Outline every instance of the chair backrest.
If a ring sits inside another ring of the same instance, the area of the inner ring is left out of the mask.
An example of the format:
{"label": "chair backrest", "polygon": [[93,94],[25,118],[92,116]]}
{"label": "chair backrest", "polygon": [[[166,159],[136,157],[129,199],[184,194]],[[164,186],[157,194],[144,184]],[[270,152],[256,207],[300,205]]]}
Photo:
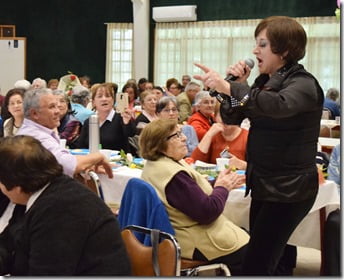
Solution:
{"label": "chair backrest", "polygon": [[94,171],[90,171],[86,174],[78,174],[74,176],[74,178],[89,188],[94,192],[103,200],[104,200],[104,198],[100,182],[100,180],[97,174]]}
{"label": "chair backrest", "polygon": [[[175,232],[172,226],[166,209],[155,190],[150,184],[139,178],[131,178],[128,182],[123,195],[119,211],[118,220],[122,230],[122,235],[127,247],[128,253],[132,260],[133,271],[134,275],[141,276],[150,276],[154,275],[152,271],[151,258],[152,254],[152,248],[157,247],[153,242],[157,240],[150,234],[156,230],[160,233],[160,238],[166,238],[178,245],[177,240],[174,238]],[[209,263],[202,261],[194,261],[181,258],[180,249],[179,244],[178,247],[178,258],[176,275],[182,273],[186,276],[195,275],[203,269],[203,265]],[[228,268],[223,270],[224,264],[213,264],[212,266],[208,266],[206,270],[215,270],[219,269],[224,272],[224,275],[230,275]],[[164,248],[168,246],[163,240],[159,246],[160,254],[166,254],[163,248],[160,251],[160,247]],[[161,276],[172,276],[166,275],[164,270],[164,274],[160,273]],[[125,229],[131,229],[133,232],[129,232]],[[142,268],[146,267],[147,271]],[[138,251],[141,253],[136,253]]]}
{"label": "chair backrest", "polygon": [[[133,225],[125,228],[121,232],[130,260],[131,260],[132,272],[134,276],[180,276],[180,248],[178,243],[172,235],[161,231]],[[135,236],[135,232],[151,236],[152,242],[152,246],[145,246]]]}
{"label": "chair backrest", "polygon": [[[165,207],[152,186],[143,180],[138,178],[131,178],[127,184],[121,201],[118,218],[121,229],[122,229],[129,225],[136,225],[152,229],[156,229],[174,235],[175,233],[170,221]],[[150,236],[141,233],[136,235],[139,241],[146,245],[151,245]]]}
{"label": "chair backrest", "polygon": [[325,107],[323,107],[322,117],[320,118],[325,119],[329,120],[327,119],[332,119],[332,113],[330,109]]}

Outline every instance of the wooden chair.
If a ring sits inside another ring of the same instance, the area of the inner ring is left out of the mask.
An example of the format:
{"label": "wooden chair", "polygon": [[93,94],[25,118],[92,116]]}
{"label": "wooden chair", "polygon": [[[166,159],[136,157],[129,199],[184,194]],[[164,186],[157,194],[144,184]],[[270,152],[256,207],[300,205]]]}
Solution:
{"label": "wooden chair", "polygon": [[88,173],[84,174],[78,174],[74,176],[74,178],[89,188],[94,192],[103,200],[104,200],[104,198],[100,182],[98,175],[93,171],[89,171]]}
{"label": "wooden chair", "polygon": [[[175,238],[170,234],[157,230],[131,225],[123,229],[121,233],[131,262],[133,276],[180,276],[180,248]],[[135,237],[135,232],[151,235],[152,246],[145,246]]]}
{"label": "wooden chair", "polygon": [[[168,233],[157,230],[134,225],[131,225],[124,228],[121,233],[131,262],[133,276],[215,276],[231,276],[230,272],[227,266],[221,263],[213,264],[208,264],[204,262],[189,260],[184,259],[184,267],[180,267],[182,262],[180,247],[174,236]],[[152,241],[152,246],[147,246],[142,244],[134,234],[149,234]]]}

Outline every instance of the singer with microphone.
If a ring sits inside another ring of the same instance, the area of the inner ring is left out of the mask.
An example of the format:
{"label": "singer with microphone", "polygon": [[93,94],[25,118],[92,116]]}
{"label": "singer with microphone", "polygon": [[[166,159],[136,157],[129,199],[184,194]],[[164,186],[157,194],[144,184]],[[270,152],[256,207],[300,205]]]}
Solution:
{"label": "singer with microphone", "polygon": [[239,112],[250,120],[251,125],[248,138],[246,158],[247,163],[246,178],[246,195],[251,194],[250,219],[250,239],[243,262],[242,275],[291,275],[293,271],[287,271],[288,265],[287,251],[290,247],[286,245],[291,234],[313,206],[319,187],[317,168],[315,162],[324,95],[321,87],[315,77],[304,69],[303,65],[298,63],[305,55],[307,36],[302,26],[292,18],[284,16],[271,16],[261,21],[257,26],[254,33],[256,44],[253,50],[260,73],[251,87],[246,81],[251,71],[251,60],[241,61],[228,68],[228,75],[225,80],[211,68],[200,64],[194,64],[205,73],[193,76],[212,89],[212,93],[221,104],[221,117],[226,123],[226,117],[235,112]]}

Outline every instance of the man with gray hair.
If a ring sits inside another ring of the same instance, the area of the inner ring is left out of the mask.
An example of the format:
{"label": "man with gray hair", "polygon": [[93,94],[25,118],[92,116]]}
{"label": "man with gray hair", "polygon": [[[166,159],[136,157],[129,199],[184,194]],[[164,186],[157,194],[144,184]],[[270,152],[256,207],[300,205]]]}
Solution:
{"label": "man with gray hair", "polygon": [[72,111],[74,111],[74,115],[81,123],[83,125],[85,120],[89,118],[95,112],[87,108],[87,104],[89,103],[90,99],[90,92],[86,87],[79,85],[75,85],[77,86],[73,87],[71,97],[71,101]]}
{"label": "man with gray hair", "polygon": [[60,124],[60,113],[56,96],[53,95],[51,89],[46,88],[34,89],[26,92],[24,99],[24,120],[20,129],[18,130],[17,135],[29,135],[40,141],[44,147],[54,154],[57,160],[63,167],[63,173],[72,177],[76,174],[94,167],[98,173],[107,173],[110,178],[113,178],[112,169],[109,163],[102,154],[98,152],[85,155],[73,155],[67,150],[60,147],[60,139],[58,135],[57,128]]}
{"label": "man with gray hair", "polygon": [[181,123],[188,120],[189,116],[193,113],[192,108],[194,100],[196,95],[201,89],[199,84],[195,82],[190,82],[185,86],[185,91],[178,95],[177,97],[179,114],[180,116],[179,120]]}

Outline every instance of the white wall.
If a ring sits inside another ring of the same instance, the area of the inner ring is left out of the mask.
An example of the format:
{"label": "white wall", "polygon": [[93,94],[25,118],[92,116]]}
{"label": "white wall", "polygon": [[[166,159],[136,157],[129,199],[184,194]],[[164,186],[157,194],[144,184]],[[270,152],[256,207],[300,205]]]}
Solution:
{"label": "white wall", "polygon": [[[26,75],[26,38],[21,38],[18,37],[14,38],[1,38],[0,41],[0,87],[2,95],[6,95],[8,90],[14,87],[14,83],[18,80],[25,79]],[[17,47],[16,48],[15,43],[18,43]]]}

